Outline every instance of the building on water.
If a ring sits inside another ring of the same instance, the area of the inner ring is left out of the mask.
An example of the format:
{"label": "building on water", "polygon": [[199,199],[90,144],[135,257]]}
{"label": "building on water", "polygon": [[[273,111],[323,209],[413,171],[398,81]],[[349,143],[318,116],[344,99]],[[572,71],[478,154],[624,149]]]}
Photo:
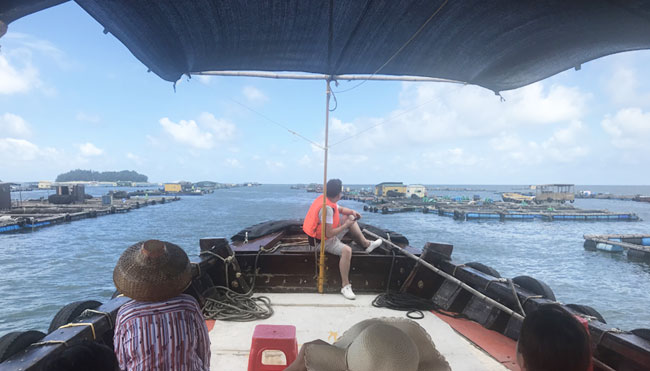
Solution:
{"label": "building on water", "polygon": [[391,192],[391,194],[400,193],[402,194],[402,196],[406,194],[407,190],[407,186],[400,182],[384,182],[375,186],[375,196],[391,196],[387,193]]}

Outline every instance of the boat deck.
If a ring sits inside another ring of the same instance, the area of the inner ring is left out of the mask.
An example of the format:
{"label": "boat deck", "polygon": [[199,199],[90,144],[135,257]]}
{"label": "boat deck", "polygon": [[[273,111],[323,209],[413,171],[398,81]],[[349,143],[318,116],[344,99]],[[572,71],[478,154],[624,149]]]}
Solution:
{"label": "boat deck", "polygon": [[[377,295],[357,295],[356,300],[350,301],[337,294],[313,294],[275,293],[266,295],[271,299],[275,313],[272,317],[266,320],[250,322],[225,322],[217,321],[210,332],[211,346],[211,370],[247,370],[248,355],[255,326],[261,324],[296,325],[299,346],[306,342],[318,339],[334,343],[334,336],[340,336],[354,324],[368,318],[387,317],[404,317],[404,313],[384,308],[372,307],[371,302]],[[474,345],[452,329],[448,324],[431,313],[425,313],[425,318],[417,321],[431,336],[437,348],[445,357],[454,371],[469,370],[508,370],[503,365]]]}

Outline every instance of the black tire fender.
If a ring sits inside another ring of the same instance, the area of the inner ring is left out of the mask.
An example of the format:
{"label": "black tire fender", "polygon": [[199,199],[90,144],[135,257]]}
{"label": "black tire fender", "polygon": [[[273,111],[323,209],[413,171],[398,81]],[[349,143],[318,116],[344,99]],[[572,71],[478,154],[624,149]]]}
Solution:
{"label": "black tire fender", "polygon": [[78,317],[87,309],[95,309],[101,305],[101,302],[93,300],[88,300],[84,301],[78,301],[70,303],[60,309],[57,313],[52,320],[48,329],[48,334],[55,330],[64,325],[73,321]]}
{"label": "black tire fender", "polygon": [[519,286],[537,295],[540,295],[545,298],[556,302],[556,298],[551,288],[546,284],[542,281],[529,276],[521,275],[523,276],[518,276],[512,279],[513,282]]}
{"label": "black tire fender", "polygon": [[603,316],[597,311],[592,307],[587,305],[573,304],[567,304],[566,307],[570,308],[579,313],[593,317],[595,317],[598,321],[606,324],[606,322]]}
{"label": "black tire fender", "polygon": [[481,272],[492,276],[496,278],[501,278],[501,276],[498,271],[497,271],[491,267],[488,266],[478,262],[471,262],[464,264],[464,265],[472,268]]}
{"label": "black tire fender", "polygon": [[0,362],[3,362],[7,359],[23,350],[32,344],[41,340],[46,335],[42,332],[34,330],[28,330],[30,331],[10,332],[0,338]]}
{"label": "black tire fender", "polygon": [[646,340],[650,341],[650,329],[642,328],[637,329],[631,330],[632,333]]}

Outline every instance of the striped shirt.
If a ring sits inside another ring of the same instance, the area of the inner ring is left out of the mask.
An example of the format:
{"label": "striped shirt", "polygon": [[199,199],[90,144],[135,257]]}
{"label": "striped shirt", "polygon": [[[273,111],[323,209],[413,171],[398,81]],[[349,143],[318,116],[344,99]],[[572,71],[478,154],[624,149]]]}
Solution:
{"label": "striped shirt", "polygon": [[169,371],[208,371],[210,359],[210,342],[207,327],[198,304],[194,298],[186,294],[182,294],[169,300],[158,302],[141,302],[133,300],[126,303],[118,311],[114,336],[114,348],[121,370],[132,371],[148,371],[152,370]]}

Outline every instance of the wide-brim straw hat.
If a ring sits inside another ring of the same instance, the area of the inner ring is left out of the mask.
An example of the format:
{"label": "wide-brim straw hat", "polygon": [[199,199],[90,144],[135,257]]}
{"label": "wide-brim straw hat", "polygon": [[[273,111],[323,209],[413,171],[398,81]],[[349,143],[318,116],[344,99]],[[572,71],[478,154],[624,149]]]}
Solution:
{"label": "wide-brim straw hat", "polygon": [[310,344],[305,347],[305,364],[308,371],[447,371],[451,369],[444,357],[436,350],[435,345],[427,332],[418,324],[412,320],[401,318],[374,318],[357,323],[348,330],[333,345],[325,344]]}
{"label": "wide-brim straw hat", "polygon": [[183,249],[173,243],[156,240],[149,240],[136,243],[125,250],[119,259],[113,273],[113,279],[116,287],[121,294],[139,301],[163,301],[174,297],[182,293],[191,283],[191,268],[188,256]]}

